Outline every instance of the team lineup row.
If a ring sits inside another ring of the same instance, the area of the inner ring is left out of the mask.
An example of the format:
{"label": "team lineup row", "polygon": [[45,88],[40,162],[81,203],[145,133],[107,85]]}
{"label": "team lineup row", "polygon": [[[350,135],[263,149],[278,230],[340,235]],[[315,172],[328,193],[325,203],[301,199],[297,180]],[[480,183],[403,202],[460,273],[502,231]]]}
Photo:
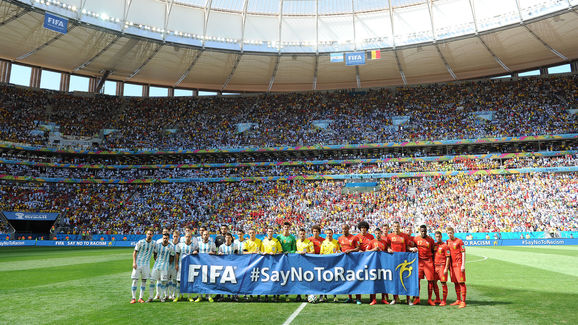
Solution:
{"label": "team lineup row", "polygon": [[[461,239],[455,237],[453,227],[447,228],[448,240],[443,243],[441,231],[435,232],[435,240],[429,236],[425,225],[420,226],[420,234],[414,237],[402,231],[399,221],[394,222],[391,231],[388,224],[374,230],[375,236],[369,233],[369,223],[362,221],[356,226],[361,232],[355,235],[351,233],[349,225],[342,225],[342,235],[337,239],[332,238],[334,234],[331,228],[325,228],[325,238],[320,236],[322,229],[318,224],[312,227],[313,236],[306,238],[306,229],[299,229],[297,238],[290,233],[291,223],[284,223],[282,233],[274,238],[272,226],[267,228],[266,237],[262,240],[256,238],[256,232],[253,228],[248,231],[249,239],[241,228],[238,232],[236,240],[227,225],[221,225],[220,232],[213,241],[205,227],[200,228],[200,236],[195,237],[191,227],[185,227],[185,235],[181,237],[179,231],[174,231],[171,240],[169,229],[163,229],[163,237],[155,242],[152,230],[146,231],[146,237],[138,242],[133,253],[132,288],[132,297],[131,304],[137,302],[136,296],[138,280],[141,280],[139,303],[151,302],[158,298],[162,303],[169,299],[175,302],[186,299],[199,303],[204,298],[210,302],[226,300],[222,295],[203,295],[186,297],[178,291],[181,283],[179,268],[185,256],[193,254],[217,254],[221,255],[240,254],[266,254],[270,255],[291,253],[304,254],[329,254],[371,251],[398,252],[417,252],[419,259],[419,279],[425,278],[428,283],[428,304],[445,306],[447,302],[448,288],[447,284],[448,272],[455,287],[457,300],[450,305],[458,305],[460,309],[466,307],[465,247]],[[400,304],[399,296],[395,295],[391,301],[387,293],[382,293],[381,303],[386,304]],[[143,298],[146,287],[146,281],[150,278],[149,297],[146,302]],[[412,305],[420,303],[419,297],[407,297],[407,304]],[[377,293],[370,294],[370,305],[377,305]],[[355,300],[356,304],[362,304],[361,295],[356,293]],[[228,300],[239,301],[239,296],[228,296]],[[442,284],[442,296],[440,297],[437,281]],[[345,302],[351,304],[354,300],[351,294]],[[150,265],[151,257],[155,259],[151,273]],[[325,302],[328,298],[324,294],[319,301]],[[302,301],[301,295],[297,295],[296,301]],[[277,295],[272,298],[277,301],[281,298]],[[265,296],[264,301],[269,301],[269,297]],[[436,299],[431,296],[435,291]],[[257,301],[263,301],[259,295]],[[333,301],[338,302],[337,295]],[[285,301],[290,301],[288,295]]]}

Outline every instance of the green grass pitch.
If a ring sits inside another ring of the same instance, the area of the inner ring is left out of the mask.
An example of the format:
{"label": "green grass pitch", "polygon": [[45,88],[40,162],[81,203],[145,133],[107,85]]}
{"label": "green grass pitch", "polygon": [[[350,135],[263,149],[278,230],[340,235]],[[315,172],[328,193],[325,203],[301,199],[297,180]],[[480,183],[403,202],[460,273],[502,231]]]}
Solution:
{"label": "green grass pitch", "polygon": [[[173,324],[182,323],[205,324],[283,324],[301,304],[293,302],[269,303],[195,303],[185,302],[173,303],[129,304],[130,294],[131,249],[34,248],[0,248],[0,324]],[[383,305],[369,306],[365,295],[363,305],[337,303],[309,304],[297,315],[291,324],[382,324],[386,323],[443,324],[557,324],[576,323],[576,310],[578,306],[578,246],[557,246],[549,247],[467,247],[467,262],[468,308],[460,309],[454,306],[438,307],[423,305],[423,301],[427,299],[426,284],[422,282],[422,305],[416,306],[399,305],[391,306]],[[449,284],[449,303],[455,300],[454,284]]]}

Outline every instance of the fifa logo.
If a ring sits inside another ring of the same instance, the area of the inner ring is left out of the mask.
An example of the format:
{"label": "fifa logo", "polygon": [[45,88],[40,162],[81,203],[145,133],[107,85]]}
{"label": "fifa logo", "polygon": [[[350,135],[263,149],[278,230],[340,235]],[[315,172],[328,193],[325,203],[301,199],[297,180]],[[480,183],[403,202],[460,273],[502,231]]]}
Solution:
{"label": "fifa logo", "polygon": [[399,269],[400,279],[402,285],[405,290],[406,292],[407,290],[406,286],[405,288],[403,273],[407,271],[408,273],[406,277],[404,278],[406,278],[410,277],[412,273],[413,267],[409,266],[410,265],[415,261],[415,259],[409,262],[406,260],[404,260],[404,262],[400,264],[396,267],[396,270]]}
{"label": "fifa logo", "polygon": [[234,267],[232,266],[210,265],[212,266],[204,265],[190,265],[189,272],[189,277],[188,282],[194,282],[196,276],[201,276],[201,281],[204,283],[217,283],[217,280],[221,285],[228,282],[233,284],[237,283]]}

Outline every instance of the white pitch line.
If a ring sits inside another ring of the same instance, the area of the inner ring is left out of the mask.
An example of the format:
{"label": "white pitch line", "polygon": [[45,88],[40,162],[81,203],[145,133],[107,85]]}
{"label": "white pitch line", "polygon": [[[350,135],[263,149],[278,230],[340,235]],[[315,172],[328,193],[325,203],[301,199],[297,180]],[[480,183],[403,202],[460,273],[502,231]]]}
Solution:
{"label": "white pitch line", "polygon": [[299,314],[305,307],[308,304],[304,302],[290,315],[290,317],[282,324],[285,325],[289,325]]}
{"label": "white pitch line", "polygon": [[470,261],[466,261],[466,263],[470,263],[481,262],[486,260],[489,258],[486,256],[481,256],[484,258],[480,260]]}

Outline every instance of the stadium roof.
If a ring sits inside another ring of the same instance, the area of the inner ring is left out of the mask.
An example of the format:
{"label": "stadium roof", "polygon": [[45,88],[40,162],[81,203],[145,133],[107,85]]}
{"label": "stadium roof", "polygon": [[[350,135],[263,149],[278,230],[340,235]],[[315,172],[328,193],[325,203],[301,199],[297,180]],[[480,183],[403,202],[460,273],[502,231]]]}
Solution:
{"label": "stadium roof", "polygon": [[[295,91],[350,88],[362,88],[461,80],[509,73],[578,59],[578,0],[253,0],[64,0],[60,1],[34,0],[24,1],[0,0],[0,58],[75,74],[98,76],[111,70],[109,78],[122,81],[185,88],[231,91]],[[380,59],[368,59],[364,65],[346,66],[344,62],[330,62],[330,53],[380,50]],[[69,19],[67,34],[62,34],[43,28],[45,10]]]}

